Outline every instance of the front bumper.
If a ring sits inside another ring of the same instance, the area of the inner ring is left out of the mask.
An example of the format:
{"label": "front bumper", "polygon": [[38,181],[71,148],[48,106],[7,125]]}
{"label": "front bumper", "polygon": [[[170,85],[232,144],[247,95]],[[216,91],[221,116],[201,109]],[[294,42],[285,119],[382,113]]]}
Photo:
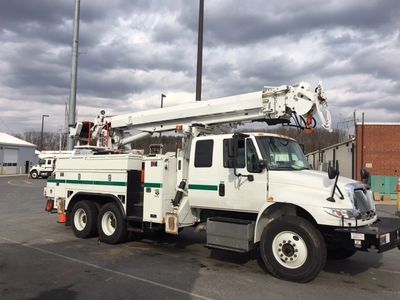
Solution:
{"label": "front bumper", "polygon": [[335,230],[336,237],[341,241],[343,246],[348,249],[354,249],[362,251],[374,251],[380,253],[390,250],[396,247],[400,249],[400,218],[378,218],[377,221],[369,226],[354,228],[345,227],[337,228]]}

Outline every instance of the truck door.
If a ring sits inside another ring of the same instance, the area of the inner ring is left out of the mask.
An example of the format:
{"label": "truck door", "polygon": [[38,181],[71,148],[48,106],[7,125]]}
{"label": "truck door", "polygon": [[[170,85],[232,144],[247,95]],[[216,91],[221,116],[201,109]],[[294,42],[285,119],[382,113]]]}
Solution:
{"label": "truck door", "polygon": [[238,144],[237,159],[237,165],[236,170],[229,165],[228,160],[228,155],[229,139],[222,140],[222,152],[223,162],[222,179],[219,186],[224,186],[225,190],[225,194],[219,192],[219,201],[222,207],[229,209],[252,212],[258,212],[267,199],[267,179],[266,170],[260,166],[260,154],[258,153],[256,145],[251,137],[239,140]]}
{"label": "truck door", "polygon": [[[228,147],[230,136],[219,136],[212,139],[208,138],[200,139],[193,144],[194,148],[191,152],[191,161],[189,169],[189,183],[188,187],[189,191],[190,205],[196,207],[209,208],[213,208],[221,210],[227,210],[253,212],[257,212],[265,202],[267,197],[267,180],[266,171],[259,167],[259,153],[251,137],[240,141],[238,146],[236,174],[240,174],[243,176],[236,176],[234,169],[229,167],[227,161],[228,151]],[[246,177],[250,174],[252,178]]]}

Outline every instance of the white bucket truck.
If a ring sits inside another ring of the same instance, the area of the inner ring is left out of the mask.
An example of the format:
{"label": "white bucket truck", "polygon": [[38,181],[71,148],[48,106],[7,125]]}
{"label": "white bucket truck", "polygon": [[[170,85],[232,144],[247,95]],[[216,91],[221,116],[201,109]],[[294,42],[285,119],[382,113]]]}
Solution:
{"label": "white bucket truck", "polygon": [[[206,247],[241,252],[258,251],[268,270],[276,277],[292,281],[307,282],[315,278],[324,266],[327,257],[347,258],[358,250],[382,252],[399,246],[400,220],[378,218],[371,194],[362,183],[340,177],[338,171],[331,168],[328,173],[311,171],[301,149],[294,139],[279,135],[262,133],[231,133],[235,125],[248,121],[265,121],[269,124],[288,123],[293,116],[310,131],[316,120],[311,116],[316,112],[322,120],[322,125],[329,130],[331,122],[321,85],[313,92],[308,83],[267,89],[261,92],[247,94],[112,117],[101,115],[90,125],[90,140],[98,147],[113,149],[151,133],[174,130],[183,136],[183,147],[175,152],[160,154],[118,154],[78,156],[57,159],[54,178],[49,179],[45,191],[48,211],[57,210],[61,221],[70,224],[76,237],[85,238],[98,235],[101,242],[116,243],[125,240],[128,231],[139,232],[162,229],[171,234],[178,234],[183,227],[196,226],[204,228],[207,233]],[[123,131],[129,129],[141,130],[137,136],[123,138]],[[79,129],[74,132],[79,137]]]}

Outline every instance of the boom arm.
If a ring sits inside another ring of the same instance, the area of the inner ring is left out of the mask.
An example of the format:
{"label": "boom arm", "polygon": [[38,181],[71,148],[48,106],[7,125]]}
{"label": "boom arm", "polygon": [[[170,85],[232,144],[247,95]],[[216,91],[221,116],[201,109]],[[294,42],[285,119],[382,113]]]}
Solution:
{"label": "boom arm", "polygon": [[317,112],[320,118],[322,126],[327,130],[331,130],[331,120],[321,83],[313,92],[309,83],[301,82],[298,86],[291,86],[267,87],[262,91],[221,98],[175,106],[138,112],[115,116],[98,116],[92,129],[92,138],[96,139],[103,135],[105,127],[110,128],[110,134],[113,146],[120,145],[132,141],[132,137],[123,142],[123,130],[133,130],[150,133],[176,130],[176,125],[189,126],[200,123],[204,126],[222,126],[228,124],[235,124],[256,121],[265,121],[270,125],[281,123],[290,123],[290,119],[297,114],[306,118],[311,116]]}

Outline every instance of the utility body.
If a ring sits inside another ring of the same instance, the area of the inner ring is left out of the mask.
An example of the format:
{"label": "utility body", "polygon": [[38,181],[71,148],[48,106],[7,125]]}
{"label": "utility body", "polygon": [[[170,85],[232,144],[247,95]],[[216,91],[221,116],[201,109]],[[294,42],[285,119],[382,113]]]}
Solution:
{"label": "utility body", "polygon": [[[399,246],[400,221],[396,219],[378,219],[371,193],[364,184],[339,176],[339,172],[331,168],[329,174],[310,170],[301,148],[295,140],[285,136],[263,133],[235,133],[231,131],[237,124],[247,121],[264,120],[271,124],[286,123],[295,115],[304,116],[304,128],[310,129],[312,115],[327,107],[321,86],[313,92],[308,84],[302,83],[294,87],[268,88],[262,92],[206,101],[199,103],[114,117],[98,116],[95,122],[77,125],[71,134],[87,144],[110,151],[146,134],[174,129],[183,136],[183,147],[174,152],[142,154],[138,153],[86,155],[64,157],[57,160],[53,178],[49,178],[45,191],[48,211],[57,211],[64,221],[71,226],[76,236],[83,238],[99,235],[100,240],[107,243],[119,243],[126,239],[127,233],[160,230],[177,235],[182,228],[194,226],[207,232],[207,247],[239,252],[258,251],[267,268],[274,276],[291,281],[306,282],[315,278],[324,266],[327,257],[347,258],[358,250],[382,252]],[[326,129],[330,130],[330,114],[326,111],[319,114]],[[136,129],[142,131],[135,137],[122,137],[121,132],[127,129]]]}

